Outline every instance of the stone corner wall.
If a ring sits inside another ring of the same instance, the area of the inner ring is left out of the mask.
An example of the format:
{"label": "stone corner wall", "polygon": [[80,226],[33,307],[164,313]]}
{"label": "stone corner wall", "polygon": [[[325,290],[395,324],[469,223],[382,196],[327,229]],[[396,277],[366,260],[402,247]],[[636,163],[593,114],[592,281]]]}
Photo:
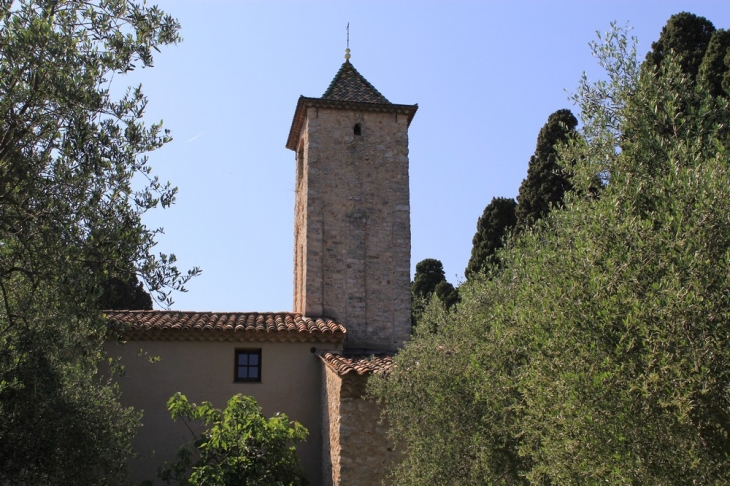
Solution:
{"label": "stone corner wall", "polygon": [[322,419],[322,486],[340,485],[340,437],[339,433],[340,427],[340,401],[341,381],[338,375],[327,366],[323,365],[324,376],[323,380]]}
{"label": "stone corner wall", "polygon": [[350,373],[340,377],[325,365],[325,402],[327,406],[325,411],[323,444],[326,450],[323,456],[323,484],[337,486],[368,486],[386,484],[388,471],[398,457],[387,435],[388,427],[381,419],[381,408],[374,400],[363,398],[368,377]]}

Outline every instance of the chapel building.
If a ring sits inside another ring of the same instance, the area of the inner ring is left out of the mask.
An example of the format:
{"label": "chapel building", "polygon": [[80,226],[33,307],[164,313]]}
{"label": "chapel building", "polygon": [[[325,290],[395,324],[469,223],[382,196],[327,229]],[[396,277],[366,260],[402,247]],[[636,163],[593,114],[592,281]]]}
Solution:
{"label": "chapel building", "polygon": [[[109,342],[107,348],[111,356],[119,356],[127,371],[119,380],[123,403],[144,411],[143,426],[134,441],[140,456],[132,465],[134,479],[154,479],[158,465],[173,461],[178,448],[192,437],[182,424],[172,422],[165,404],[174,393],[183,392],[191,402],[210,401],[220,409],[237,392],[255,397],[267,417],[281,411],[308,428],[310,437],[297,448],[311,485],[379,485],[396,454],[380,421],[378,404],[363,397],[368,375],[390,372],[393,354],[410,336],[410,229],[408,129],[418,106],[392,104],[361,75],[350,62],[349,48],[344,63],[321,98],[299,97],[286,145],[295,152],[296,168],[294,235],[294,308],[292,312],[109,311],[109,320],[123,327],[126,344]],[[148,356],[160,356],[157,364],[137,356],[141,347]]]}

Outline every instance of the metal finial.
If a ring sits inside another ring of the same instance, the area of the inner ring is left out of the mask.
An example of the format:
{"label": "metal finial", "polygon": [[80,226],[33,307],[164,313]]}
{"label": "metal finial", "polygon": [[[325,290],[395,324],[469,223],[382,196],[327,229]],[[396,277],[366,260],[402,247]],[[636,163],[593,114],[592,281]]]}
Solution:
{"label": "metal finial", "polygon": [[347,28],[347,47],[345,53],[345,58],[348,62],[351,56],[350,54],[349,43],[349,23],[348,21]]}

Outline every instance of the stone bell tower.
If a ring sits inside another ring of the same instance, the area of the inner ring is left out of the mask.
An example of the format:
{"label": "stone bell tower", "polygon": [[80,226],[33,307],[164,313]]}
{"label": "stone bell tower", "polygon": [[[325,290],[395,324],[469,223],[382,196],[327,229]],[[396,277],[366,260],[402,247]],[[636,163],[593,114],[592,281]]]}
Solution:
{"label": "stone bell tower", "polygon": [[408,129],[418,106],[392,104],[370,84],[351,64],[348,49],[342,66],[321,98],[299,97],[287,144],[296,154],[295,248],[294,257],[294,311],[309,316],[327,316],[345,325],[347,332],[346,348],[393,350],[400,347],[410,334],[410,231]]}

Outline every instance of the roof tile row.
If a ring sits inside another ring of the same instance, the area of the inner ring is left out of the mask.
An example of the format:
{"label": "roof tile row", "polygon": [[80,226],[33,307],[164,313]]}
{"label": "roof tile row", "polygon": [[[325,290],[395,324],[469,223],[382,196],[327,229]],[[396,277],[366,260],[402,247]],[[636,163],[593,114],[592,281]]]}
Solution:
{"label": "roof tile row", "polygon": [[197,339],[210,340],[229,339],[252,340],[342,342],[347,331],[343,326],[327,318],[309,318],[297,313],[280,312],[276,313],[208,312],[154,311],[106,311],[107,317],[112,324],[120,327],[128,339]]}
{"label": "roof tile row", "polygon": [[390,102],[370,83],[359,73],[348,60],[341,67],[328,88],[321,98],[334,100],[389,104]]}
{"label": "roof tile row", "polygon": [[342,376],[352,372],[359,375],[363,375],[371,373],[385,375],[390,373],[393,368],[393,354],[387,353],[370,354],[359,352],[348,352],[336,353],[326,351],[318,353],[318,356],[332,369],[339,375]]}

